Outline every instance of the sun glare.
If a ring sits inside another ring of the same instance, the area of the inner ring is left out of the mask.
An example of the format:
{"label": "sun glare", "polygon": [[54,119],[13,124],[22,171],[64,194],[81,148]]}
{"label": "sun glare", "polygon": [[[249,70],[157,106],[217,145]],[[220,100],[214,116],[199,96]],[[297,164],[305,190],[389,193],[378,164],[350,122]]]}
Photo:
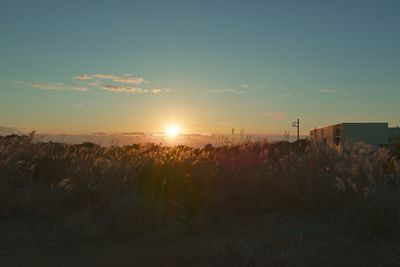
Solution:
{"label": "sun glare", "polygon": [[172,138],[177,136],[179,133],[180,132],[178,127],[174,125],[169,126],[166,130],[166,132],[167,136]]}

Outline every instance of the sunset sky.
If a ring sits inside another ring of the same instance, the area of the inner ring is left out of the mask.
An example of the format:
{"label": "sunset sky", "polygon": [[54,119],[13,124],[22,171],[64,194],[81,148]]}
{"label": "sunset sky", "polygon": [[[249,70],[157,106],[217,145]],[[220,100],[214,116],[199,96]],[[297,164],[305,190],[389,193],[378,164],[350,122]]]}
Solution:
{"label": "sunset sky", "polygon": [[142,131],[162,131],[171,124],[179,125],[184,132],[230,132],[231,128],[243,129],[248,133],[281,133],[286,130],[295,133],[290,123],[300,117],[303,134],[315,127],[338,122],[383,121],[395,126],[400,124],[400,1],[351,1],[267,1],[199,1],[117,1],[56,1],[34,1],[2,0],[0,6],[0,126],[33,128],[43,132]]}

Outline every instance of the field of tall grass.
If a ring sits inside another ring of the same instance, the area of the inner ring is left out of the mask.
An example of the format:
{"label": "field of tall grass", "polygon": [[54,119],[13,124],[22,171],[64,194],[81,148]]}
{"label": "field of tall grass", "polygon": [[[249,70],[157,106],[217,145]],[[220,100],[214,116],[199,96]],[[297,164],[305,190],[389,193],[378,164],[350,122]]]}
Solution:
{"label": "field of tall grass", "polygon": [[11,136],[0,138],[0,220],[27,220],[39,237],[52,242],[77,242],[113,238],[125,238],[141,236],[151,233],[173,235],[210,222],[228,222],[272,214],[303,213],[326,217],[351,225],[367,236],[398,238],[400,233],[400,162],[392,152],[363,145],[354,145],[350,152],[340,154],[326,147],[313,145],[304,140],[295,143],[281,142],[274,143],[260,142],[215,147],[211,145],[200,148],[181,146],[169,147],[152,144],[105,148],[91,143],[72,145],[57,143],[33,143],[33,135],[21,137]]}

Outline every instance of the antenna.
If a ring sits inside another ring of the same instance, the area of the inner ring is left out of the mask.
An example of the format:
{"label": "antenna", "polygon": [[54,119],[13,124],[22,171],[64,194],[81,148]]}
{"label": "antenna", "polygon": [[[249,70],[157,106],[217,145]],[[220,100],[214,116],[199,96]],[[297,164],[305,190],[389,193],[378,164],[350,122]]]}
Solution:
{"label": "antenna", "polygon": [[298,118],[297,121],[293,122],[292,123],[292,127],[296,127],[297,129],[297,140],[298,142],[300,138],[299,137],[300,122],[300,121]]}

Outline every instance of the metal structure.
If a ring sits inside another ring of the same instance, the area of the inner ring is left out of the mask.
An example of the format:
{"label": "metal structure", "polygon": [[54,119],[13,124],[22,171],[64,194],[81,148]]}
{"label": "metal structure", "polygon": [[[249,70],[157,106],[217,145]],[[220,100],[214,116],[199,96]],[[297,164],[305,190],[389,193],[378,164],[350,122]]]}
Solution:
{"label": "metal structure", "polygon": [[298,118],[297,121],[293,122],[292,123],[292,127],[296,127],[297,129],[297,141],[299,141],[300,137],[299,132],[300,134],[300,121]]}

